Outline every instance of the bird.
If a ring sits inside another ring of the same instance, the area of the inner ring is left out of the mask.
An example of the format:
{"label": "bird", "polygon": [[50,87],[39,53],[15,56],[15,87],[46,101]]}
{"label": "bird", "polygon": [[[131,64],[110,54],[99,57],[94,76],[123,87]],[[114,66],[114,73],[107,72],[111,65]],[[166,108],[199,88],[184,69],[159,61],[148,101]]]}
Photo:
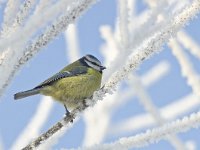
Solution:
{"label": "bird", "polygon": [[81,58],[65,67],[60,71],[37,86],[32,89],[14,94],[14,99],[17,100],[30,96],[34,95],[39,94],[47,96],[50,96],[55,100],[59,102],[64,105],[66,111],[66,115],[69,115],[71,110],[75,109],[78,105],[79,103],[84,102],[84,99],[92,97],[93,93],[101,87],[102,74],[104,69],[106,69],[96,57],[90,54],[87,54]]}

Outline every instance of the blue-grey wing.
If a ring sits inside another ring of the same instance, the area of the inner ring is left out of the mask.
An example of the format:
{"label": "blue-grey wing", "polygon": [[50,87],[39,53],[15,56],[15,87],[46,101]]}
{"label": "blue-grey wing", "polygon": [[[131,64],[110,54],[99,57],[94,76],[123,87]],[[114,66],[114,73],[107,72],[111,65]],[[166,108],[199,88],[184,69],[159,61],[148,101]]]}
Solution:
{"label": "blue-grey wing", "polygon": [[66,71],[60,72],[51,77],[43,82],[34,88],[40,88],[45,86],[50,85],[56,81],[60,79],[70,77],[79,75],[87,73],[87,68],[83,67],[76,67],[75,69],[68,71]]}

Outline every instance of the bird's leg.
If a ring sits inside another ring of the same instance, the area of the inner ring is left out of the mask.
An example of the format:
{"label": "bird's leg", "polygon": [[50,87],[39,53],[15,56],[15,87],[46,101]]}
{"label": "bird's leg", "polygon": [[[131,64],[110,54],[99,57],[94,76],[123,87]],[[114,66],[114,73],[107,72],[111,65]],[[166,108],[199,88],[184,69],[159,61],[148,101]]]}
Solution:
{"label": "bird's leg", "polygon": [[[66,105],[64,104],[65,109],[66,111],[65,115],[68,116],[70,115],[70,112],[68,110]],[[69,122],[73,123],[73,119]]]}
{"label": "bird's leg", "polygon": [[68,110],[66,105],[64,103],[65,111],[66,109],[66,114],[64,115],[68,116],[70,113]]}

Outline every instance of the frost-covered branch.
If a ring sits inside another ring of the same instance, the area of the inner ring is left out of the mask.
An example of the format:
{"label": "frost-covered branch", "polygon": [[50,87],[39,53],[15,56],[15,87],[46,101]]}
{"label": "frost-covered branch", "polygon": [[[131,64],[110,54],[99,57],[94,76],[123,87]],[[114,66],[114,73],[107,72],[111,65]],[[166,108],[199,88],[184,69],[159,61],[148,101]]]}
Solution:
{"label": "frost-covered branch", "polygon": [[35,9],[34,14],[37,14],[41,12],[46,9],[46,8],[50,6],[50,4],[53,4],[52,1],[46,0],[40,0],[38,4]]}
{"label": "frost-covered branch", "polygon": [[147,130],[146,132],[138,134],[134,136],[121,138],[117,141],[110,143],[111,144],[96,145],[93,147],[87,148],[83,148],[88,150],[93,149],[91,150],[99,149],[99,148],[103,150],[104,149],[126,149],[143,147],[148,145],[159,141],[163,139],[172,134],[184,132],[192,128],[198,128],[200,125],[200,112],[196,112],[198,113],[193,113],[190,115],[181,119],[179,119],[170,123],[168,123],[160,127],[151,129],[152,130]]}
{"label": "frost-covered branch", "polygon": [[[161,115],[164,119],[169,121],[170,120],[176,119],[178,117],[183,116],[185,113],[192,112],[190,111],[200,106],[200,102],[197,96],[193,94],[188,94],[190,95],[183,96],[183,98],[176,100],[173,101],[175,102],[168,104],[168,105],[158,109]],[[114,134],[114,135],[128,132],[132,132],[155,125],[156,123],[152,116],[149,114],[141,114],[139,115],[138,115],[122,121],[122,123],[119,123],[113,126],[111,130],[110,128],[110,134]],[[180,107],[177,107],[178,106]]]}
{"label": "frost-covered branch", "polygon": [[[25,0],[23,4],[22,3],[20,7],[19,8],[19,12],[17,8],[12,11],[14,11],[13,13],[14,17],[13,15],[11,18],[9,18],[11,23],[3,25],[3,31],[1,31],[1,37],[7,37],[5,38],[12,37],[11,35],[15,32],[14,31],[16,32],[18,27],[24,23],[26,17],[29,15],[31,8],[33,8],[34,5],[36,1],[34,0]],[[11,3],[12,3],[12,6],[13,4],[15,8],[16,7],[19,5],[19,1],[17,0],[13,3],[12,0],[9,2]],[[10,5],[8,1],[7,5],[9,6]],[[14,20],[10,19],[13,18],[15,18]],[[3,48],[2,50],[4,50]]]}
{"label": "frost-covered branch", "polygon": [[47,140],[54,138],[52,137],[54,134],[55,138],[57,134],[62,134],[63,130],[65,130],[69,127],[72,122],[77,115],[86,108],[82,105],[79,106],[79,107],[73,110],[70,114],[70,115],[63,117],[63,119],[58,122],[53,126],[46,132],[42,134],[36,139],[25,147],[24,146],[23,150],[31,150],[37,148]]}
{"label": "frost-covered branch", "polygon": [[4,16],[3,20],[4,19],[2,24],[3,30],[5,30],[10,26],[11,26],[14,20],[12,19],[15,18],[16,12],[18,11],[20,4],[20,0],[8,0],[6,4],[6,6],[4,12]]}
{"label": "frost-covered branch", "polygon": [[20,5],[20,9],[17,15],[13,26],[20,25],[22,25],[24,21],[29,14],[31,10],[34,6],[36,2],[36,0],[26,0],[22,5],[21,7]]}
{"label": "frost-covered branch", "polygon": [[[129,76],[130,81],[127,83],[134,88],[133,89],[138,97],[139,97],[139,100],[142,104],[146,110],[146,111],[150,113],[155,120],[156,123],[161,126],[162,125],[166,122],[165,119],[162,118],[158,109],[153,103],[150,97],[141,83],[140,79],[139,78],[136,74]],[[184,150],[185,148],[185,147],[181,140],[175,135],[171,135],[167,137],[167,138],[171,144],[176,148],[174,149],[180,150]]]}
{"label": "frost-covered branch", "polygon": [[10,149],[14,150],[16,149],[20,149],[24,146],[28,144],[31,140],[38,136],[42,127],[48,118],[49,115],[53,106],[53,102],[51,98],[49,97],[45,97],[41,99],[41,101],[38,106],[36,112],[32,118],[31,119],[29,123],[25,128],[20,134],[18,138]]}
{"label": "frost-covered branch", "polygon": [[77,29],[76,25],[74,24],[70,24],[68,28],[65,32],[65,35],[66,45],[68,48],[68,50],[66,50],[68,55],[69,61],[70,62],[72,62],[78,59],[79,58],[80,58],[79,50],[80,52],[79,44]]}
{"label": "frost-covered branch", "polygon": [[120,37],[120,43],[124,49],[122,50],[126,50],[127,49],[130,42],[129,41],[130,38],[129,33],[129,27],[128,12],[129,11],[128,8],[128,1],[126,0],[118,0],[119,13],[118,17],[119,15],[119,21]]}
{"label": "frost-covered branch", "polygon": [[183,30],[179,32],[178,32],[177,36],[177,40],[192,54],[199,59],[200,59],[200,47],[198,43],[194,41],[195,40],[191,38],[188,34],[189,33],[187,33]]}
{"label": "frost-covered branch", "polygon": [[182,49],[181,48],[175,39],[171,40],[170,39],[169,45],[172,50],[172,51],[174,55],[177,59],[181,67],[181,71],[183,76],[187,78],[188,85],[191,86],[192,89],[195,94],[200,97],[200,80],[199,76],[194,69],[192,64],[191,64],[189,59]]}

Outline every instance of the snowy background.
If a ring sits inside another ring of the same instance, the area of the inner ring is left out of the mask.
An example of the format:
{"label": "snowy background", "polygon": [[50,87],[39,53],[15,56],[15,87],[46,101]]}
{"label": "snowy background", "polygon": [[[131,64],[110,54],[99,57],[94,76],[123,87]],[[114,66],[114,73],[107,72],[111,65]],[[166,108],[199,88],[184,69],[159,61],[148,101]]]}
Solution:
{"label": "snowy background", "polygon": [[[49,98],[38,95],[18,101],[13,101],[13,95],[17,92],[29,89],[34,87],[58,71],[69,63],[86,54],[91,54],[100,59],[107,68],[105,72],[103,83],[105,83],[112,73],[124,65],[129,56],[133,55],[134,50],[141,46],[147,44],[145,40],[154,36],[167,25],[169,25],[171,20],[185,10],[187,6],[191,6],[193,0],[163,0],[159,1],[155,0],[100,0],[83,13],[84,14],[75,21],[75,25],[70,25],[66,31],[59,35],[46,46],[41,48],[40,52],[17,71],[15,77],[10,79],[9,86],[4,89],[0,101],[0,149],[19,149],[25,146],[31,141],[43,133],[62,118],[65,112],[64,108],[61,104],[54,102]],[[200,49],[197,44],[200,43],[200,20],[198,14],[195,18],[188,22],[184,29],[179,30],[177,38],[166,43],[157,54],[142,62],[140,66],[129,74],[129,76],[118,85],[113,95],[108,95],[101,101],[97,102],[94,108],[86,110],[61,137],[54,141],[51,147],[52,149],[73,148],[117,141],[120,137],[129,137],[180,118],[199,111],[200,101],[200,82],[199,78],[200,68]],[[6,27],[13,23],[17,13],[23,5],[23,0],[0,1],[1,8],[0,19],[2,27],[0,46],[0,82],[7,80],[6,75],[10,75],[9,69],[11,65],[16,63],[13,58],[18,57],[18,50],[23,49],[30,44],[32,40],[43,32],[45,27],[57,19],[55,16],[44,24],[37,24],[40,20],[33,20],[33,28],[40,27],[40,30],[35,31],[24,44],[19,44],[19,40],[24,40],[23,36],[25,31],[23,30],[30,21],[31,17],[37,7],[43,3],[38,0],[32,1],[33,3],[29,13],[18,28],[12,27],[14,31],[7,31]],[[185,132],[172,135],[157,142],[153,140],[154,142],[141,148],[150,150],[157,149],[169,150],[170,149],[200,149],[200,132],[198,127]],[[44,7],[36,16],[43,13],[57,2],[52,0],[43,0]],[[4,55],[6,51],[12,51],[16,51],[10,54],[10,59],[6,60]],[[69,0],[65,4],[70,6],[72,2]],[[60,16],[65,13],[61,11],[56,15]],[[171,36],[176,37],[176,33],[172,33]],[[10,9],[7,6],[10,1]],[[6,7],[9,11],[5,11]]]}

